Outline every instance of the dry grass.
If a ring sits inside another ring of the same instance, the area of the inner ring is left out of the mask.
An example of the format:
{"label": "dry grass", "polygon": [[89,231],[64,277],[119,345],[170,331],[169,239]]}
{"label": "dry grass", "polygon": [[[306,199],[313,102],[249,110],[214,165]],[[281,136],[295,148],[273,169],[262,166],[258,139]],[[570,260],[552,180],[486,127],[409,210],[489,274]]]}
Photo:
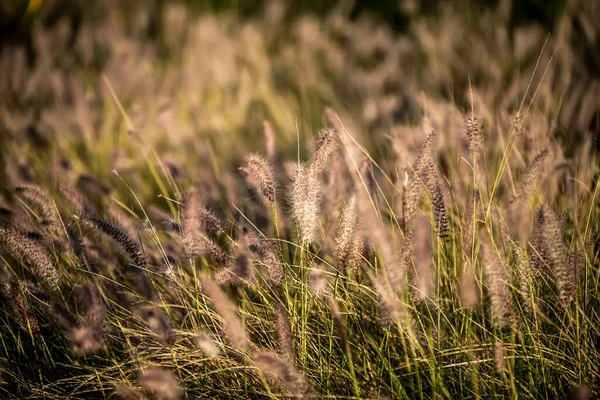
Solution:
{"label": "dry grass", "polygon": [[19,47],[2,49],[0,64],[1,193],[0,202],[1,297],[0,316],[0,397],[61,399],[68,398],[178,399],[183,398],[462,398],[481,397],[564,398],[570,393],[583,398],[600,396],[599,199],[598,119],[600,80],[581,66],[598,58],[597,46],[582,47],[580,37],[598,41],[593,2],[569,5],[549,38],[533,26],[517,29],[508,41],[507,12],[502,3],[473,21],[460,11],[444,7],[436,19],[419,18],[402,37],[366,20],[352,21],[339,10],[321,19],[305,16],[287,21],[282,3],[272,3],[265,14],[248,21],[231,15],[197,17],[178,5],[168,5],[155,22],[162,28],[150,41],[147,10],[111,11],[117,18],[86,19],[71,43],[69,24],[34,28],[33,63]]}

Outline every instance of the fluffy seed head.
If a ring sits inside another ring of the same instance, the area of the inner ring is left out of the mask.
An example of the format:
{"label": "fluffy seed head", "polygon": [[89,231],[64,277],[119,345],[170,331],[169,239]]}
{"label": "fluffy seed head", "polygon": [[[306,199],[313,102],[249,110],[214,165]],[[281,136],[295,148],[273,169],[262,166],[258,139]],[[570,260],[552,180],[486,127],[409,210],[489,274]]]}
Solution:
{"label": "fluffy seed head", "polygon": [[6,299],[13,308],[15,312],[15,316],[18,324],[26,331],[31,330],[34,336],[39,337],[41,334],[37,317],[35,314],[33,306],[23,291],[22,285],[15,281],[11,281],[5,284],[5,288],[7,295]]}
{"label": "fluffy seed head", "polygon": [[521,200],[527,201],[535,184],[540,175],[544,174],[544,165],[549,155],[549,149],[544,149],[534,158],[526,170],[521,181],[521,185],[516,196],[512,197],[510,201],[511,204]]}
{"label": "fluffy seed head", "polygon": [[76,288],[78,302],[78,307],[81,313],[85,325],[90,327],[101,334],[106,313],[102,299],[96,288],[90,285],[81,285]]}
{"label": "fluffy seed head", "polygon": [[424,216],[419,216],[415,222],[414,245],[415,282],[416,294],[416,300],[420,302],[433,299],[434,295],[434,273],[431,260],[431,246],[430,225],[428,219]]}
{"label": "fluffy seed head", "polygon": [[329,294],[331,290],[328,281],[326,273],[320,269],[316,268],[311,269],[309,276],[309,286],[311,291],[315,296],[319,297],[323,297]]}
{"label": "fluffy seed head", "polygon": [[314,242],[316,234],[318,223],[322,193],[321,183],[318,175],[313,168],[308,167],[305,165],[299,165],[296,175],[293,181],[290,196],[292,208],[292,217],[298,228],[300,240],[306,244]]}
{"label": "fluffy seed head", "polygon": [[358,219],[358,215],[356,201],[356,197],[352,196],[342,212],[338,229],[338,233],[336,239],[336,247],[335,254],[338,265],[341,271],[347,272],[350,267],[357,270],[361,260],[364,243]]}
{"label": "fluffy seed head", "polygon": [[0,228],[0,249],[9,253],[14,257],[25,261],[32,266],[36,275],[42,282],[50,287],[56,287],[59,282],[59,274],[45,248],[40,242],[17,230],[6,228]]}
{"label": "fluffy seed head", "polygon": [[477,304],[478,300],[477,290],[475,276],[472,267],[468,267],[463,273],[460,278],[459,289],[460,299],[462,306],[466,307],[470,309],[474,309]]}
{"label": "fluffy seed head", "polygon": [[480,152],[483,146],[483,129],[481,121],[478,115],[470,111],[465,117],[465,132],[469,145],[469,149],[473,154],[475,156]]}
{"label": "fluffy seed head", "polygon": [[96,354],[104,348],[104,340],[102,332],[93,327],[80,325],[82,326],[74,326],[69,333],[70,340],[72,349],[75,354],[85,356]]}
{"label": "fluffy seed head", "polygon": [[164,368],[154,367],[144,372],[140,379],[141,384],[150,391],[160,400],[177,400],[183,397],[183,390],[181,387],[179,380],[173,372]]}
{"label": "fluffy seed head", "polygon": [[146,265],[146,260],[137,242],[128,235],[119,227],[101,218],[88,214],[84,214],[82,215],[76,215],[76,217],[82,224],[98,231],[110,239],[124,250],[134,265],[140,268],[144,268]]}
{"label": "fluffy seed head", "polygon": [[293,337],[291,329],[291,325],[284,307],[281,303],[277,303],[275,307],[275,313],[274,320],[276,331],[277,341],[283,358],[291,362],[294,360],[294,350]]}
{"label": "fluffy seed head", "polygon": [[262,266],[266,275],[268,283],[276,287],[280,286],[283,282],[284,278],[284,266],[277,253],[275,242],[267,239],[261,238],[253,232],[247,229],[244,229],[245,240],[246,240],[248,249],[255,262]]}
{"label": "fluffy seed head", "polygon": [[532,290],[531,288],[534,283],[532,273],[526,251],[524,251],[519,247],[516,244],[513,249],[517,273],[519,278],[520,290],[523,301],[523,310],[527,313],[531,312]]}
{"label": "fluffy seed head", "polygon": [[494,347],[494,356],[496,367],[496,369],[498,373],[502,373],[506,372],[506,368],[505,353],[504,347],[501,341],[496,341]]}
{"label": "fluffy seed head", "polygon": [[336,130],[329,128],[320,130],[319,132],[312,157],[309,163],[310,168],[314,170],[316,174],[320,175],[324,171],[337,147],[336,138]]}
{"label": "fluffy seed head", "polygon": [[30,184],[25,184],[16,187],[15,190],[18,195],[36,206],[40,212],[43,224],[59,231],[61,224],[60,219],[54,201],[46,191],[36,185]]}
{"label": "fluffy seed head", "polygon": [[220,246],[207,236],[207,233],[217,234],[221,228],[220,221],[211,212],[207,210],[202,201],[198,189],[192,188],[183,200],[182,219],[183,243],[187,253],[191,257],[195,257],[202,256],[209,257],[221,265],[226,265],[228,260],[227,255]]}
{"label": "fluffy seed head", "polygon": [[246,255],[245,254],[241,254],[236,257],[235,264],[229,267],[224,267],[217,272],[214,277],[214,281],[219,285],[233,284],[248,283],[254,279],[254,271]]}
{"label": "fluffy seed head", "polygon": [[506,264],[496,253],[493,249],[490,241],[485,234],[482,238],[482,249],[484,269],[485,276],[488,286],[489,293],[491,301],[491,315],[493,323],[497,326],[504,327],[508,326],[512,316],[513,306],[508,286],[509,282],[509,278]]}
{"label": "fluffy seed head", "polygon": [[267,352],[258,352],[253,355],[253,361],[264,374],[277,378],[285,387],[293,397],[305,398],[314,396],[310,387],[303,376],[294,365],[287,361],[282,359],[273,353]]}
{"label": "fluffy seed head", "polygon": [[448,231],[448,222],[445,201],[440,180],[439,172],[430,158],[423,166],[423,168],[421,172],[423,181],[431,199],[432,206],[436,223],[438,228],[438,233],[440,237],[445,237]]}
{"label": "fluffy seed head", "polygon": [[153,307],[141,310],[140,314],[149,329],[166,345],[172,345],[175,341],[175,333],[172,326],[171,321],[167,314],[160,308]]}
{"label": "fluffy seed head", "polygon": [[250,187],[254,189],[261,197],[266,205],[275,203],[276,195],[276,182],[275,173],[272,164],[261,156],[257,154],[249,154],[244,159],[244,166],[240,169],[244,172],[246,181]]}
{"label": "fluffy seed head", "polygon": [[218,345],[215,341],[211,333],[206,331],[202,331],[197,334],[196,339],[196,344],[201,351],[210,359],[215,359],[220,355],[221,351]]}
{"label": "fluffy seed head", "polygon": [[409,315],[404,304],[399,299],[387,282],[385,277],[381,275],[377,275],[368,269],[367,273],[375,291],[377,292],[379,300],[379,324],[382,326],[389,326],[396,323],[403,326],[406,325],[406,320]]}
{"label": "fluffy seed head", "polygon": [[122,382],[114,382],[113,384],[115,388],[115,393],[120,400],[149,400],[144,394],[128,385]]}
{"label": "fluffy seed head", "polygon": [[573,271],[569,266],[565,247],[562,240],[563,232],[562,228],[556,216],[549,206],[542,204],[538,210],[538,220],[541,221],[541,230],[545,260],[548,265],[552,267],[556,276],[559,294],[559,298],[562,304],[566,306],[571,303],[575,295],[576,289]]}
{"label": "fluffy seed head", "polygon": [[218,285],[208,278],[204,278],[202,281],[203,290],[212,301],[216,311],[223,320],[223,330],[229,339],[233,348],[241,352],[245,350],[248,344],[248,337],[242,321],[236,311],[236,307],[221,289]]}
{"label": "fluffy seed head", "polygon": [[61,194],[66,200],[73,211],[77,214],[82,214],[89,213],[93,212],[93,207],[85,196],[76,190],[72,188],[66,186],[60,185],[59,190]]}

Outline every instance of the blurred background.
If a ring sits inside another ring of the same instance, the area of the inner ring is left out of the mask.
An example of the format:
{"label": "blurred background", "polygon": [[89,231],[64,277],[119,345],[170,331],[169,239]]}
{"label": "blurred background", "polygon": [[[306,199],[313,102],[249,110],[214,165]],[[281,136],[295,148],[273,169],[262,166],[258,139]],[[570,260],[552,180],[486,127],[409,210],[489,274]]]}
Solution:
{"label": "blurred background", "polygon": [[[263,121],[268,120],[277,131],[282,152],[294,155],[298,136],[310,138],[325,122],[322,111],[329,106],[344,116],[371,151],[390,154],[388,141],[369,138],[408,137],[407,146],[414,142],[414,128],[426,114],[438,130],[457,131],[461,113],[474,106],[483,116],[491,133],[499,127],[498,121],[514,120],[527,105],[527,133],[534,149],[539,137],[555,137],[567,156],[587,137],[600,147],[600,57],[599,32],[600,8],[596,0],[455,1],[415,0],[353,1],[260,1],[256,0],[150,1],[5,0],[0,3],[0,128],[7,137],[54,143],[53,148],[75,157],[98,174],[107,170],[106,165],[134,165],[128,152],[129,131],[142,132],[145,144],[160,147],[166,157],[187,161],[181,150],[208,163],[261,149]],[[470,81],[475,95],[471,105]]]}

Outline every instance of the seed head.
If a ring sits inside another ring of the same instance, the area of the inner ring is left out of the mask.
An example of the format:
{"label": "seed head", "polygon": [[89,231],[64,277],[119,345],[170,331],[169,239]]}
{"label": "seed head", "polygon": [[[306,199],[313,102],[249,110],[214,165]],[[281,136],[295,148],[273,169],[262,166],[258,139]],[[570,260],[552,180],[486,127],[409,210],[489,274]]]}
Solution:
{"label": "seed head", "polygon": [[513,306],[508,286],[509,282],[508,270],[506,265],[495,252],[492,247],[490,240],[485,234],[482,238],[482,251],[485,277],[488,285],[489,294],[491,301],[491,315],[494,325],[501,327],[505,327],[509,325],[513,311]]}
{"label": "seed head", "polygon": [[236,311],[236,307],[226,295],[219,287],[218,285],[208,278],[204,278],[202,281],[203,290],[212,301],[216,311],[223,320],[223,330],[229,339],[233,348],[241,352],[245,350],[248,344],[248,337],[242,321]]}
{"label": "seed head", "polygon": [[177,400],[183,397],[183,390],[181,387],[179,380],[173,372],[164,368],[154,367],[144,372],[140,379],[141,384],[150,391],[160,400]]}
{"label": "seed head", "polygon": [[277,303],[275,307],[275,314],[274,321],[276,330],[277,340],[282,357],[289,362],[293,362],[294,358],[294,350],[293,337],[291,329],[291,325],[284,307],[281,303]]}
{"label": "seed head", "polygon": [[56,287],[59,282],[59,274],[45,248],[41,243],[22,232],[8,228],[0,228],[0,249],[7,252],[17,259],[21,259],[32,266],[37,277],[45,284],[50,287]]}
{"label": "seed head", "polygon": [[250,187],[254,189],[261,197],[266,205],[270,205],[275,203],[276,195],[276,182],[275,173],[272,164],[261,156],[256,154],[249,154],[244,159],[244,167],[240,168],[244,172],[246,181]]}

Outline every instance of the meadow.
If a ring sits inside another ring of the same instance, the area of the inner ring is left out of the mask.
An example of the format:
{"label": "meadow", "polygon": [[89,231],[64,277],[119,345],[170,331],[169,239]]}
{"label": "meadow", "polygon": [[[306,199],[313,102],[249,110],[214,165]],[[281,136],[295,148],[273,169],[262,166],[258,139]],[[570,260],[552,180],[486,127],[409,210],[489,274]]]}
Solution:
{"label": "meadow", "polygon": [[[261,13],[246,18],[234,13],[196,13],[179,3],[164,3],[160,12],[135,3],[108,1],[85,7],[80,23],[64,18],[47,25],[33,20],[30,46],[4,44],[0,54],[0,398],[77,399],[322,398],[326,399],[501,398],[584,399],[600,397],[600,97],[599,6],[593,1],[568,1],[549,31],[535,24],[511,26],[511,0],[471,13],[458,6],[441,5],[438,14],[414,18],[402,34],[366,16],[352,19],[341,5],[321,17],[308,13],[291,17],[284,2],[270,2]],[[403,1],[405,14],[417,13],[415,2]]]}

